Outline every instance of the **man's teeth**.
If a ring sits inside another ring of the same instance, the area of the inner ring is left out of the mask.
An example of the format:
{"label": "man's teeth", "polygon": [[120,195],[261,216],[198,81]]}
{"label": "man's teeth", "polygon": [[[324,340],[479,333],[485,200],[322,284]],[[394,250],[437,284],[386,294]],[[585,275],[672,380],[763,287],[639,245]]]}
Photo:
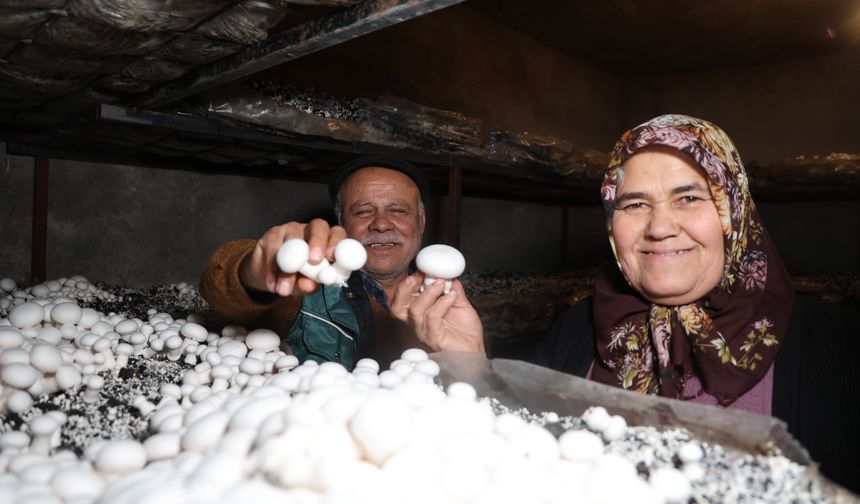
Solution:
{"label": "man's teeth", "polygon": [[396,244],[389,242],[385,243],[375,243],[369,244],[370,248],[385,248],[392,247]]}

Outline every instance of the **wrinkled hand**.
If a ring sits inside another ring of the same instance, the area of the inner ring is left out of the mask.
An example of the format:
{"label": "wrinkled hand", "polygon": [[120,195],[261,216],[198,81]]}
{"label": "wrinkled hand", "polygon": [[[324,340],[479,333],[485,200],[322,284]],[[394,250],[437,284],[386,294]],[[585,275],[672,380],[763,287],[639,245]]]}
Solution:
{"label": "wrinkled hand", "polygon": [[465,294],[462,284],[459,280],[454,280],[449,294],[444,294],[444,280],[437,280],[419,293],[419,288],[423,282],[425,276],[419,272],[406,278],[396,289],[390,307],[392,315],[413,327],[418,338],[434,351],[446,350],[484,352],[483,331],[481,320]]}
{"label": "wrinkled hand", "polygon": [[308,223],[291,222],[271,228],[259,239],[253,252],[244,259],[239,269],[239,279],[248,290],[273,293],[284,297],[294,293],[308,294],[316,291],[319,286],[315,281],[296,273],[284,273],[278,267],[276,257],[278,250],[285,241],[295,238],[305,239],[309,246],[309,264],[318,264],[325,258],[333,262],[336,244],[347,237],[345,229],[339,226],[331,227],[325,220],[315,219]]}

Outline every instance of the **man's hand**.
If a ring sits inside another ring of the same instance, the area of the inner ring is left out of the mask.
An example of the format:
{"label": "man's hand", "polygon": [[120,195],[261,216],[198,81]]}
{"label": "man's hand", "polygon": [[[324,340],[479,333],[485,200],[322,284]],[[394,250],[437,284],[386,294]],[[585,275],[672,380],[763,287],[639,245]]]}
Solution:
{"label": "man's hand", "polygon": [[298,238],[304,239],[309,244],[309,264],[319,264],[323,258],[334,261],[334,250],[338,242],[348,237],[345,229],[339,226],[330,227],[328,223],[321,219],[315,219],[308,223],[291,222],[271,228],[259,239],[253,252],[244,259],[239,269],[239,277],[242,283],[248,290],[274,293],[284,297],[294,293],[308,294],[313,292],[319,287],[316,282],[297,273],[285,273],[280,270],[276,261],[276,254],[281,245],[289,239]]}
{"label": "man's hand", "polygon": [[462,284],[458,279],[453,281],[452,288],[448,294],[444,294],[444,280],[437,280],[419,293],[419,288],[423,282],[424,274],[418,273],[407,277],[398,287],[390,304],[391,314],[413,327],[418,338],[434,351],[446,350],[484,352],[483,327],[477,313],[466,297]]}

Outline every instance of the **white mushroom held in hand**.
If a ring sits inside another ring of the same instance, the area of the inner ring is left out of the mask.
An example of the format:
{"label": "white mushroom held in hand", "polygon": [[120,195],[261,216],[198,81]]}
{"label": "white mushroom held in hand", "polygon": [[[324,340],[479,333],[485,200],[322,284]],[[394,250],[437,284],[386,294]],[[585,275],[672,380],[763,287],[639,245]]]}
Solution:
{"label": "white mushroom held in hand", "polygon": [[276,261],[280,269],[286,273],[298,273],[324,285],[344,285],[352,272],[363,267],[367,259],[366,251],[361,243],[355,240],[347,238],[338,243],[335,250],[335,264],[330,264],[325,258],[318,264],[312,265],[308,262],[309,256],[309,246],[303,239],[289,239],[279,249],[276,255]]}
{"label": "white mushroom held in hand", "polygon": [[436,244],[425,247],[421,250],[416,257],[416,266],[421,272],[425,274],[424,286],[429,286],[437,279],[446,280],[444,291],[446,294],[451,291],[452,280],[460,276],[463,272],[465,268],[465,258],[456,248],[446,245],[440,244]]}

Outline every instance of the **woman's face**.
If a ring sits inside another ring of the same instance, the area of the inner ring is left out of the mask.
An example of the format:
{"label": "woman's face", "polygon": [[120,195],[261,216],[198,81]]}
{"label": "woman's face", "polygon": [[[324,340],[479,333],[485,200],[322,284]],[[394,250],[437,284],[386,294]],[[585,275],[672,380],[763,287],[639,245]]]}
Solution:
{"label": "woman's face", "polygon": [[703,171],[684,155],[674,150],[662,148],[648,150],[635,154],[624,164],[621,184],[616,189],[615,210],[612,220],[612,235],[623,273],[631,285],[652,303],[670,306],[688,304],[701,298],[716,286],[721,278],[724,264],[724,245],[719,216],[710,194],[706,177]]}

